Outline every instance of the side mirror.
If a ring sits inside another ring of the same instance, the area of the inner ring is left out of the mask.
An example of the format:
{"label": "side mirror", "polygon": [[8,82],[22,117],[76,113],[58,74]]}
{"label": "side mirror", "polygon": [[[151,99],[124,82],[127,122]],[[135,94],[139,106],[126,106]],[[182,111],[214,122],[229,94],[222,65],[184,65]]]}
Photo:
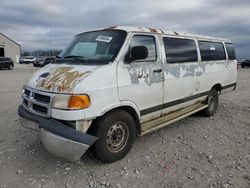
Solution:
{"label": "side mirror", "polygon": [[143,46],[134,46],[136,47],[132,47],[132,49],[130,51],[130,57],[128,57],[125,59],[129,62],[136,61],[134,60],[146,59],[148,56],[148,51],[147,47]]}

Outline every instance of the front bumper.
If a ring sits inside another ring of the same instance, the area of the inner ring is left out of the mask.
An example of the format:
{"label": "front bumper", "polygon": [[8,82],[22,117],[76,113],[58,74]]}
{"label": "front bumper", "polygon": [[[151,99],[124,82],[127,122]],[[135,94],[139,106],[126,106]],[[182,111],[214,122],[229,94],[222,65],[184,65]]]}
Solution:
{"label": "front bumper", "polygon": [[39,124],[40,130],[40,135],[41,141],[45,148],[51,153],[65,159],[75,162],[79,160],[80,158],[87,150],[97,139],[97,137],[83,133],[67,126],[60,122],[54,119],[51,119],[35,115],[31,113],[27,110],[20,104],[18,111],[19,116],[35,123]]}

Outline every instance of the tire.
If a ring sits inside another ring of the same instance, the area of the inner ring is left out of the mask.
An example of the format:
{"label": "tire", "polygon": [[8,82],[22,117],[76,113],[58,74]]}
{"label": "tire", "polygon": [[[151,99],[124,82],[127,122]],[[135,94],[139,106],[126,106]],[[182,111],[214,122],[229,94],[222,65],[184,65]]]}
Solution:
{"label": "tire", "polygon": [[13,68],[13,65],[11,65],[7,68],[10,70],[14,69]]}
{"label": "tire", "polygon": [[204,115],[208,117],[214,115],[216,112],[218,108],[218,104],[219,100],[218,91],[214,88],[212,88],[209,93],[207,99],[206,103],[208,104],[208,107],[203,111]]}
{"label": "tire", "polygon": [[98,159],[106,163],[111,163],[120,159],[127,155],[132,147],[134,140],[136,136],[136,125],[134,120],[131,115],[127,112],[123,110],[117,110],[110,112],[105,115],[96,121],[93,128],[90,133],[99,138],[93,146],[92,150]]}
{"label": "tire", "polygon": [[240,66],[243,68],[246,66],[242,65]]}

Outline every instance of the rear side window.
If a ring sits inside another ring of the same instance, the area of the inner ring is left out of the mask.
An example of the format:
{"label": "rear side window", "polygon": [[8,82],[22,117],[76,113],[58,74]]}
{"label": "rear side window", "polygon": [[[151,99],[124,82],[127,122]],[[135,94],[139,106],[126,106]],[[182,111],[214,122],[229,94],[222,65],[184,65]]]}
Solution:
{"label": "rear side window", "polygon": [[193,62],[197,61],[198,57],[197,56],[197,49],[194,40],[190,39],[173,38],[165,37],[163,39],[165,50],[166,55],[167,63],[176,63],[189,62]]}
{"label": "rear side window", "polygon": [[[143,61],[155,61],[157,57],[156,49],[155,38],[152,36],[136,35],[134,35],[131,41],[130,46],[130,50],[132,47],[139,46],[145,46],[148,50],[148,56],[147,58],[142,60]],[[139,59],[138,61],[140,61]]]}
{"label": "rear side window", "polygon": [[203,61],[220,60],[225,60],[226,58],[225,51],[222,43],[218,42],[217,42],[199,41],[199,45],[201,56],[201,60]]}
{"label": "rear side window", "polygon": [[225,44],[228,56],[229,60],[235,60],[236,58],[235,51],[232,43],[227,43]]}

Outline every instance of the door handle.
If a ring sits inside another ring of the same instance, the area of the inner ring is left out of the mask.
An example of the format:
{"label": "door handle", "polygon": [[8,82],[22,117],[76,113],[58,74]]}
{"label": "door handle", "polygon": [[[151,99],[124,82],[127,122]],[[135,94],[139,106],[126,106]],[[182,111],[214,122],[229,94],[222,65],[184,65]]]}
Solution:
{"label": "door handle", "polygon": [[158,73],[162,72],[162,69],[157,69],[153,70],[154,73]]}

